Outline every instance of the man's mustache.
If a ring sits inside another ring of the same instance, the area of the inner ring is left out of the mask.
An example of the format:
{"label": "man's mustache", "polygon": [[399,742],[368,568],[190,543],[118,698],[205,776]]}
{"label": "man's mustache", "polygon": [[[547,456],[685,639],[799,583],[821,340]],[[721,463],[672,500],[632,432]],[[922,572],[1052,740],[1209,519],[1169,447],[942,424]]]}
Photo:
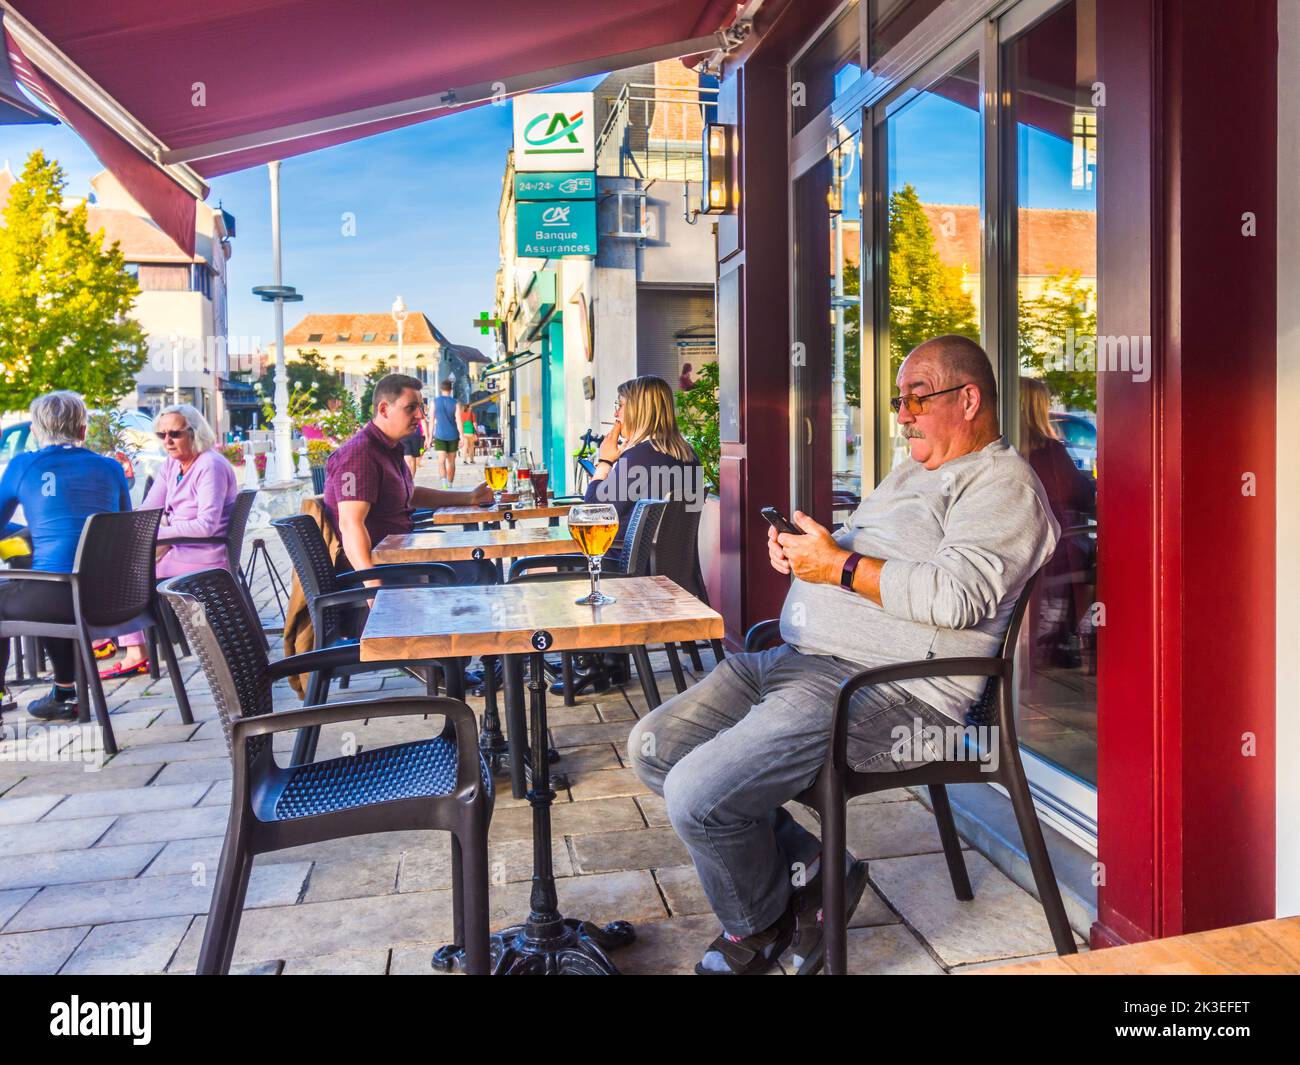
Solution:
{"label": "man's mustache", "polygon": [[920,438],[924,438],[924,432],[915,426],[908,425],[900,426],[900,434],[905,439]]}

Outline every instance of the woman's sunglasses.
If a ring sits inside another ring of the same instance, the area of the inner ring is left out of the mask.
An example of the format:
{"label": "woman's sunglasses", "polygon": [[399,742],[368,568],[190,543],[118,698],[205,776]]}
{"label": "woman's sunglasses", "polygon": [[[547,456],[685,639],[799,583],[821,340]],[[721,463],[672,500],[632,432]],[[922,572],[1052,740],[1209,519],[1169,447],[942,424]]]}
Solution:
{"label": "woman's sunglasses", "polygon": [[182,430],[165,430],[156,432],[157,438],[161,440],[177,440],[188,434],[191,430],[187,428]]}

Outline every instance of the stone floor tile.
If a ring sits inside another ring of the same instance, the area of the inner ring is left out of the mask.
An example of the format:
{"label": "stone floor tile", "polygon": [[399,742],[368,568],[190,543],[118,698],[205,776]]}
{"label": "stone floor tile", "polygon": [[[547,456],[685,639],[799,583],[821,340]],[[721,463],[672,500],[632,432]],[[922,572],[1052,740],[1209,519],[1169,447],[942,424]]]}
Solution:
{"label": "stone floor tile", "polygon": [[847,848],[858,858],[873,859],[943,851],[933,814],[918,801],[906,802],[875,803],[858,805],[849,808],[846,825]]}
{"label": "stone floor tile", "polygon": [[570,785],[570,796],[575,801],[623,796],[635,796],[651,794],[631,768],[588,772],[574,775]]}
{"label": "stone floor tile", "polygon": [[121,750],[148,744],[175,743],[188,742],[194,737],[201,724],[167,724],[153,723],[146,727],[119,728],[118,723],[114,721],[114,731]]}
{"label": "stone floor tile", "polygon": [[22,797],[0,798],[0,826],[35,822],[64,800],[65,796],[61,794],[47,794]]}
{"label": "stone floor tile", "polygon": [[[434,845],[428,848],[407,851],[402,860],[397,889],[404,892],[449,889],[452,883],[450,842],[446,834],[435,837]],[[533,852],[531,838],[491,842],[488,851],[488,872],[490,882],[497,885],[520,880],[530,880],[532,875]],[[557,845],[552,853],[556,878],[575,875],[567,846]]]}
{"label": "stone floor tile", "polygon": [[[229,813],[222,807],[195,807],[186,809],[149,812],[121,816],[100,843],[105,846],[141,842],[167,841],[177,839],[187,839],[224,834]],[[72,820],[69,825],[80,823]]]}
{"label": "stone floor tile", "polygon": [[1052,950],[1052,940],[1039,902],[1009,879],[978,852],[966,851],[964,856],[975,898],[965,903],[955,899],[943,853],[877,860],[870,863],[870,879],[909,925],[916,929],[947,967],[1008,957],[1023,957]]}
{"label": "stone floor tile", "polygon": [[442,941],[432,940],[422,944],[394,948],[391,953],[388,972],[392,976],[446,975],[432,968],[431,959],[433,952],[443,945]]}
{"label": "stone floor tile", "polygon": [[58,776],[29,776],[5,793],[5,798],[52,793],[79,794],[142,786],[150,782],[159,772],[158,765],[143,765],[115,767],[110,760],[100,771],[87,773],[78,768],[70,768]]}
{"label": "stone floor tile", "polygon": [[[50,887],[44,890],[22,908],[8,926],[13,932],[87,924],[94,925],[161,917],[206,913],[215,883],[215,873],[206,876],[206,883],[196,884],[192,875],[152,877]],[[245,904],[246,909],[291,905],[298,900],[310,868],[305,862],[253,868]]]}
{"label": "stone floor tile", "polygon": [[893,788],[885,791],[870,793],[848,799],[848,806],[885,802],[899,802],[912,800],[916,797],[907,788]]}
{"label": "stone floor tile", "polygon": [[47,823],[102,814],[129,814],[162,810],[178,810],[193,807],[209,788],[206,783],[179,785],[156,785],[71,796],[48,813],[43,820]]}
{"label": "stone floor tile", "polygon": [[572,775],[586,772],[620,768],[622,763],[614,746],[610,744],[595,744],[593,745],[558,748],[561,760],[553,765],[553,770]]}
{"label": "stone floor tile", "polygon": [[195,875],[201,872],[210,878],[218,867],[223,841],[223,836],[211,836],[194,839],[174,840],[162,845],[153,844],[160,847],[156,857],[141,874],[145,877],[178,875],[182,874]]}
{"label": "stone floor tile", "polygon": [[650,794],[637,796],[635,800],[645,819],[650,827],[659,827],[669,825],[671,821],[667,818],[665,801],[660,795]]}
{"label": "stone floor tile", "polygon": [[595,705],[588,705],[580,704],[570,707],[559,704],[552,706],[548,705],[547,710],[548,723],[552,730],[559,727],[599,724],[601,720]]}
{"label": "stone floor tile", "polygon": [[7,976],[26,975],[52,975],[57,973],[90,929],[86,926],[0,935],[0,972]]}
{"label": "stone floor tile", "polygon": [[213,781],[198,805],[203,806],[209,806],[216,805],[226,807],[230,806],[232,793],[232,780],[228,779]]}
{"label": "stone floor tile", "polygon": [[310,902],[349,899],[383,895],[396,891],[401,857],[393,856],[384,861],[362,863],[351,860],[313,863],[304,900]]}
{"label": "stone floor tile", "polygon": [[163,766],[152,783],[158,785],[199,782],[230,779],[232,775],[231,759],[224,757],[203,759],[194,761],[176,762]]}
{"label": "stone floor tile", "polygon": [[641,870],[680,865],[690,861],[690,855],[671,827],[574,835],[571,839],[576,865],[580,874],[586,874],[624,870]]}
{"label": "stone floor tile", "polygon": [[386,948],[364,951],[345,951],[305,958],[286,959],[281,971],[283,975],[384,975],[387,970],[390,952]]}
{"label": "stone floor tile", "polygon": [[848,972],[855,975],[941,975],[945,971],[933,958],[916,935],[901,923],[863,928],[851,928],[848,934],[848,949],[847,954]]}
{"label": "stone floor tile", "polygon": [[628,722],[600,722],[589,724],[551,725],[550,730],[553,744],[558,748],[599,744],[609,744],[625,749],[631,726]]}
{"label": "stone floor tile", "polygon": [[0,890],[0,929],[2,929],[9,919],[21,909],[39,890],[38,886]]}
{"label": "stone floor tile", "polygon": [[636,939],[627,946],[611,952],[611,959],[622,974],[629,975],[651,974],[676,975],[694,975],[694,968],[721,929],[716,917],[709,913],[643,923],[636,926]]}
{"label": "stone floor tile", "polygon": [[693,864],[673,866],[664,866],[655,870],[655,876],[673,917],[713,913]]}
{"label": "stone floor tile", "polygon": [[161,763],[171,763],[227,757],[228,753],[224,740],[192,740],[183,742],[144,744],[124,748],[114,759],[115,764],[123,765]]}
{"label": "stone floor tile", "polygon": [[163,972],[173,956],[193,918],[188,915],[102,924],[94,926],[59,972],[64,975],[127,975]]}
{"label": "stone floor tile", "polygon": [[63,850],[76,850],[92,846],[104,836],[117,819],[112,816],[78,819],[56,826],[41,823],[10,825],[0,828],[0,857]]}
{"label": "stone floor tile", "polygon": [[637,717],[625,698],[612,699],[603,694],[597,706],[601,722],[625,722],[630,727]]}
{"label": "stone floor tile", "polygon": [[162,845],[157,842],[117,847],[98,847],[76,850],[51,851],[0,858],[0,888],[21,887],[38,887],[136,877],[158,853]]}
{"label": "stone floor tile", "polygon": [[[645,824],[632,798],[613,798],[574,803],[558,803],[551,808],[553,836],[591,832],[642,828]],[[532,838],[532,810],[526,806],[495,811],[490,828],[490,840]]]}

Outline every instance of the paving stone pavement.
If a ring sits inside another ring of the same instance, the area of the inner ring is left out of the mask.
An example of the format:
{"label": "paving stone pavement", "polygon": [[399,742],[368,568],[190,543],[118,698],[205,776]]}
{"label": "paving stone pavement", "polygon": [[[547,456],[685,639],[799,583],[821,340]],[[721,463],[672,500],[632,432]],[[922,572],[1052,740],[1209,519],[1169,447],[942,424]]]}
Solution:
{"label": "paving stone pavement", "polygon": [[[180,664],[197,723],[182,725],[166,678],[133,677],[104,685],[121,751],[98,766],[73,759],[24,760],[29,720],[22,709],[6,716],[0,746],[0,973],[184,973],[195,967],[230,803],[230,766],[213,699],[193,655]],[[661,798],[647,792],[629,768],[624,743],[632,724],[647,710],[639,688],[582,696],[576,708],[551,707],[551,737],[570,781],[552,809],[557,890],[564,913],[603,922],[620,918],[636,923],[637,940],[614,956],[626,973],[688,973],[718,928],[685,850],[668,824]],[[450,843],[442,834],[411,832],[320,843],[258,858],[235,953],[233,972],[288,975],[324,973],[431,974],[430,954],[451,932]],[[908,792],[898,790],[855,801],[849,821],[849,848],[871,861],[871,881],[850,931],[850,966],[854,972],[943,974],[1050,953],[1050,939],[1037,902],[972,850],[966,853],[976,900],[954,901],[933,820]],[[531,873],[531,813],[503,780],[490,831],[491,912],[494,928],[516,922],[526,915]],[[323,734],[320,756],[331,757],[347,738],[363,748],[430,736],[433,722],[416,718],[368,720]],[[422,692],[413,679],[393,673],[356,678],[345,698]],[[280,625],[273,586],[261,564],[252,593],[266,625]],[[250,529],[246,551],[261,539],[286,584],[292,569],[273,529]],[[661,692],[673,691],[665,656],[654,655]],[[458,464],[457,486],[473,484],[483,467]],[[274,690],[277,708],[299,705],[286,683]],[[15,686],[20,708],[41,689]],[[431,462],[418,479],[433,484]],[[59,753],[78,750],[68,738]],[[482,699],[467,700],[481,714]]]}

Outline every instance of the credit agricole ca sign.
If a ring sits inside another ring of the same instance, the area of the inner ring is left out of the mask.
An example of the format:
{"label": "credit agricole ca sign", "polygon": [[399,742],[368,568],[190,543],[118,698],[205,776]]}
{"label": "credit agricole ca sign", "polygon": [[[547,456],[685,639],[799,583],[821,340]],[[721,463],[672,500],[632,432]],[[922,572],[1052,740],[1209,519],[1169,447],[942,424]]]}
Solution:
{"label": "credit agricole ca sign", "polygon": [[516,97],[513,102],[514,124],[514,164],[516,171],[579,171],[595,169],[595,131],[594,98],[593,93],[533,93]]}

